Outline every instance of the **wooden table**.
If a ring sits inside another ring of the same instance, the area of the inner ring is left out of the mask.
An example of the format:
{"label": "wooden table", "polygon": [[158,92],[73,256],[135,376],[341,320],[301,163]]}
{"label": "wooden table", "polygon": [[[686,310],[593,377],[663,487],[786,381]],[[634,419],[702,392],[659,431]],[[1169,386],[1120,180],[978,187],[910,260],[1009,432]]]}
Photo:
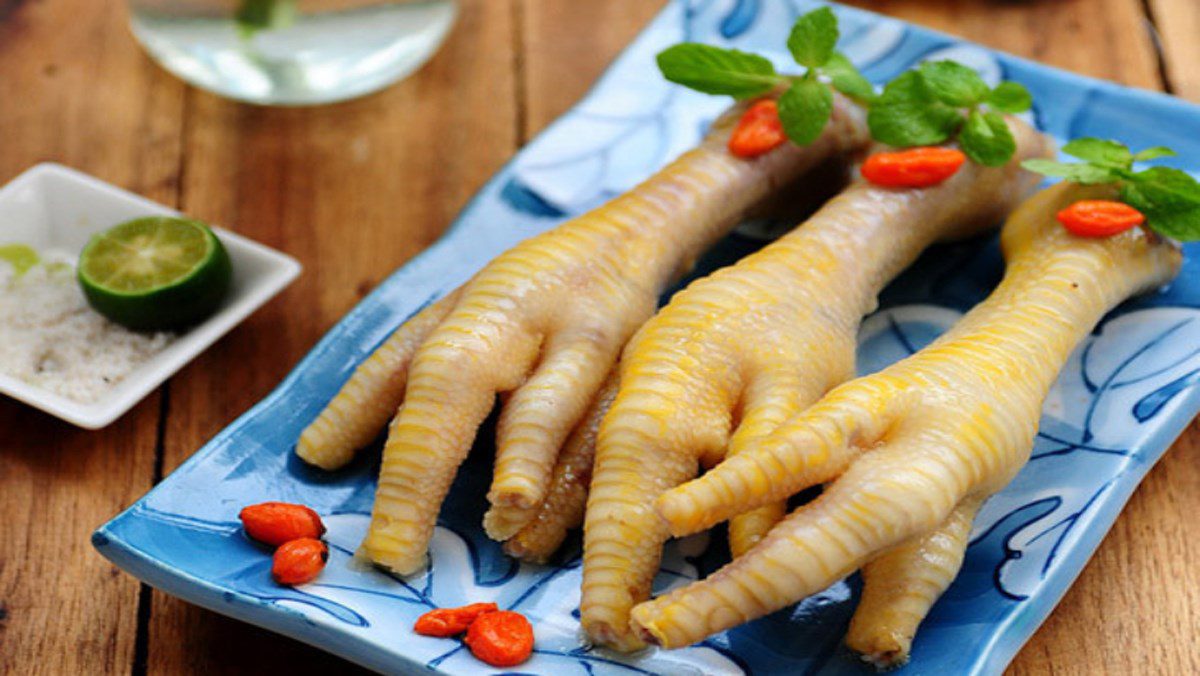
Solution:
{"label": "wooden table", "polygon": [[[296,284],[111,427],[99,432],[81,431],[9,400],[0,400],[0,673],[345,673],[352,666],[315,649],[183,603],[138,583],[95,553],[87,538],[95,527],[134,501],[214,434],[271,390],[323,333],[394,268],[434,241],[470,196],[512,153],[577,99],[613,56],[659,8],[662,0],[463,0],[461,19],[441,52],[417,75],[383,93],[345,104],[299,111],[242,106],[187,87],[150,62],[127,31],[124,3],[113,0],[0,0],[0,182],[43,160],[60,161],[288,252],[303,261],[305,273]],[[1200,515],[1200,432],[1194,425],[1145,481],[1066,599],[1015,660],[1013,673],[1194,673],[1200,671],[1200,545],[1186,523]],[[855,0],[855,4],[931,26],[1074,71],[1200,100],[1200,3],[1190,0]]]}

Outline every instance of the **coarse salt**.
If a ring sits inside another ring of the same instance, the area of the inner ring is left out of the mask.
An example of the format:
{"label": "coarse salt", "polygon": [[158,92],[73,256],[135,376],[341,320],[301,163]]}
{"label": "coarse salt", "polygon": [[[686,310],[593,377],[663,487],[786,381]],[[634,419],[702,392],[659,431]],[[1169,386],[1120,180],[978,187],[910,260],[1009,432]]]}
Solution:
{"label": "coarse salt", "polygon": [[81,403],[94,403],[140,365],[167,346],[174,339],[170,333],[142,334],[131,331],[108,320],[90,308],[76,280],[73,267],[62,257],[51,257],[49,262],[36,266],[18,278],[10,267],[0,261],[0,372],[51,392]]}

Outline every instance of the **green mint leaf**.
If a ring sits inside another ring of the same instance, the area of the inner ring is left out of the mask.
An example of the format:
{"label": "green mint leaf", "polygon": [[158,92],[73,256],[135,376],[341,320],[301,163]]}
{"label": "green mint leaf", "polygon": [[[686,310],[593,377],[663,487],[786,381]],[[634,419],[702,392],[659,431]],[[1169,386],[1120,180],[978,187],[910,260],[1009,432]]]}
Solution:
{"label": "green mint leaf", "polygon": [[959,144],[964,153],[974,162],[983,166],[994,167],[1002,166],[1011,159],[1016,149],[1016,143],[1002,114],[992,111],[984,112],[977,110],[971,113],[959,136]]}
{"label": "green mint leaf", "polygon": [[797,63],[809,68],[815,68],[826,63],[833,54],[839,35],[837,18],[829,7],[822,7],[800,17],[793,26],[787,41],[787,45]]}
{"label": "green mint leaf", "polygon": [[1071,141],[1062,147],[1062,152],[1097,165],[1121,169],[1129,169],[1133,161],[1133,155],[1126,146],[1116,141],[1093,138],[1082,138]]}
{"label": "green mint leaf", "polygon": [[873,85],[865,78],[845,55],[840,52],[835,52],[819,70],[829,78],[833,87],[843,94],[860,101],[871,102],[876,96]]}
{"label": "green mint leaf", "polygon": [[810,144],[821,134],[831,116],[833,103],[831,90],[824,84],[814,79],[807,79],[798,82],[780,96],[778,103],[779,115],[785,132],[791,141],[798,145],[803,146]]}
{"label": "green mint leaf", "polygon": [[1006,81],[996,86],[988,95],[985,101],[991,108],[1001,112],[1013,114],[1027,112],[1032,106],[1032,97],[1029,91],[1022,85],[1016,82]]}
{"label": "green mint leaf", "polygon": [[657,62],[660,70],[667,80],[707,94],[728,95],[740,99],[766,94],[782,81],[771,62],[765,58],[754,54],[697,43],[680,43],[658,53]]}
{"label": "green mint leaf", "polygon": [[925,81],[931,93],[938,101],[953,107],[970,107],[982,102],[991,90],[975,70],[953,61],[945,61],[927,62],[921,65],[918,71]]}
{"label": "green mint leaf", "polygon": [[1164,157],[1172,157],[1178,154],[1170,148],[1160,146],[1143,149],[1132,157],[1135,162],[1143,162]]}
{"label": "green mint leaf", "polygon": [[1116,182],[1122,177],[1112,168],[1100,167],[1085,163],[1063,163],[1051,160],[1041,159],[1032,159],[1022,162],[1022,167],[1028,170],[1045,176],[1062,178],[1070,182],[1082,185],[1092,185]]}
{"label": "green mint leaf", "polygon": [[1192,210],[1157,213],[1152,212],[1147,215],[1147,225],[1154,231],[1172,238],[1181,242],[1188,242],[1200,240],[1200,211]]}
{"label": "green mint leaf", "polygon": [[944,142],[959,129],[963,120],[962,114],[956,109],[934,99],[924,79],[915,71],[908,71],[899,76],[886,86],[883,92],[874,102],[868,112],[868,123],[873,139],[897,147],[906,147],[932,145]]}
{"label": "green mint leaf", "polygon": [[1121,196],[1124,201],[1140,211],[1146,216],[1148,225],[1155,231],[1181,241],[1192,241],[1200,239],[1200,185],[1187,172],[1167,167],[1154,167],[1133,175],[1122,186]]}

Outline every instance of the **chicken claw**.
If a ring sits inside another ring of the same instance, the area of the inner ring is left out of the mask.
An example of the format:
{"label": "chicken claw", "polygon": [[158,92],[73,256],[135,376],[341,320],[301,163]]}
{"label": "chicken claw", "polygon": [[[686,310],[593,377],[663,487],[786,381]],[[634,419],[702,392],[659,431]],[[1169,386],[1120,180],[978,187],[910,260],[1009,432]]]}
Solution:
{"label": "chicken claw", "polygon": [[[496,507],[488,514],[497,518],[507,518],[509,522],[520,524],[519,529],[504,545],[505,552],[523,560],[536,563],[545,563],[564,541],[568,530],[582,525],[594,460],[596,438],[601,421],[611,405],[617,390],[617,380],[615,370],[609,377],[587,414],[565,443],[555,468],[550,489],[545,500],[530,512],[506,513]],[[488,525],[490,531],[502,530],[500,525]]]}
{"label": "chicken claw", "polygon": [[359,366],[319,417],[304,430],[295,451],[306,462],[330,471],[339,469],[352,460],[355,453],[374,439],[394,414],[403,399],[408,367],[417,348],[440,323],[454,306],[461,292],[461,287],[422,310],[394,331],[388,339],[366,360]]}
{"label": "chicken claw", "polygon": [[901,665],[907,660],[916,630],[936,601],[949,586],[960,570],[974,519],[981,502],[977,497],[968,497],[955,508],[948,519],[932,531],[909,540],[881,554],[862,567],[863,591],[846,636],[846,644],[861,655],[863,659],[879,669],[889,669]]}
{"label": "chicken claw", "polygon": [[[876,374],[843,384],[814,408],[782,426],[751,449],[730,458],[703,477],[665,493],[656,505],[676,534],[701,529],[734,514],[836,476],[819,499],[796,510],[753,549],[707,578],[634,608],[633,624],[643,637],[669,647],[683,646],[783,607],[823,589],[875,558],[878,566],[868,574],[868,586],[879,573],[911,579],[926,578],[926,593],[940,593],[959,553],[908,562],[889,560],[888,549],[929,532],[1006,485],[1029,457],[1044,398],[1070,353],[1109,309],[1130,296],[1160,287],[1178,273],[1182,258],[1176,245],[1140,228],[1102,239],[1071,236],[1055,219],[1056,212],[1081,199],[1113,199],[1115,187],[1062,184],[1030,199],[1006,223],[1001,242],[1009,267],[1001,285],[945,335],[916,354]],[[854,646],[883,655],[890,662],[902,661],[908,649],[903,636],[889,647],[876,642],[893,621],[907,634],[922,618],[888,619],[885,612],[924,615],[929,601],[897,599],[880,609],[890,592],[873,588],[854,625]],[[962,548],[966,538],[954,538],[950,548]],[[946,570],[920,570],[926,565]]]}
{"label": "chicken claw", "polygon": [[[640,329],[623,352],[618,395],[599,433],[596,464],[585,524],[582,624],[592,639],[624,650],[640,647],[640,640],[630,631],[629,610],[647,597],[669,530],[653,509],[654,499],[668,489],[695,476],[698,465],[711,465],[729,452],[735,459],[778,425],[853,375],[856,330],[862,316],[873,309],[878,292],[931,242],[977,234],[997,224],[1036,185],[1037,177],[1020,169],[1019,161],[1049,152],[1047,139],[1019,120],[1009,122],[1019,143],[1015,157],[1005,166],[991,169],[969,163],[945,183],[923,190],[894,190],[859,181],[826,205],[798,229],[733,266],[692,284]],[[857,417],[837,415],[809,432],[830,441],[850,441]],[[741,486],[730,484],[721,504],[740,512],[788,497],[782,490],[749,506],[739,503]],[[763,467],[764,472],[797,471],[797,467]],[[812,478],[815,483],[832,477],[817,471]]]}
{"label": "chicken claw", "polygon": [[858,151],[866,142],[862,111],[844,99],[838,99],[830,124],[816,141],[802,148],[789,143],[753,160],[737,159],[724,148],[741,107],[719,120],[702,144],[626,194],[551,231],[524,241],[495,259],[464,286],[461,298],[413,355],[403,405],[390,426],[370,528],[361,550],[373,561],[403,575],[422,567],[437,513],[455,472],[499,392],[507,395],[498,424],[495,475],[488,499],[495,506],[532,509],[546,497],[559,449],[588,408],[628,337],[652,314],[663,288],[719,237],[785,185],[790,185],[824,160]]}

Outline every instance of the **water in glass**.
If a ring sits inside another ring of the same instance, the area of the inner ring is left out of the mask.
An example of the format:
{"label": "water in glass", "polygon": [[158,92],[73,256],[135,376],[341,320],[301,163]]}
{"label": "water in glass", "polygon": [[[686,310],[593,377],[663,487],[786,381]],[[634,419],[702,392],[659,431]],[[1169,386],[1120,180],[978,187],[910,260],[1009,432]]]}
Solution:
{"label": "water in glass", "polygon": [[438,50],[456,15],[456,0],[129,0],[133,32],[154,59],[168,70],[192,84],[228,97],[259,104],[306,105],[343,100],[375,91],[413,72]]}

